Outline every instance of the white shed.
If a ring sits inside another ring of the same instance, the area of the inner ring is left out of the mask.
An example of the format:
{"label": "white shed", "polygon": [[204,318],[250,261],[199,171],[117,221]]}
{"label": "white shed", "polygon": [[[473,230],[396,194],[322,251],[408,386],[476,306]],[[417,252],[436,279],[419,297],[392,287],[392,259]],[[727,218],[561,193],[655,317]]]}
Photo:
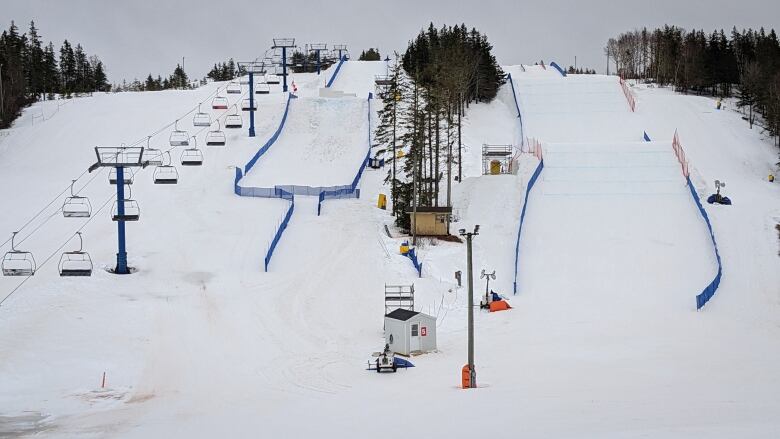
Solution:
{"label": "white shed", "polygon": [[396,353],[407,356],[414,352],[430,352],[436,350],[436,317],[425,314],[400,308],[391,312],[385,316],[385,339],[391,350]]}

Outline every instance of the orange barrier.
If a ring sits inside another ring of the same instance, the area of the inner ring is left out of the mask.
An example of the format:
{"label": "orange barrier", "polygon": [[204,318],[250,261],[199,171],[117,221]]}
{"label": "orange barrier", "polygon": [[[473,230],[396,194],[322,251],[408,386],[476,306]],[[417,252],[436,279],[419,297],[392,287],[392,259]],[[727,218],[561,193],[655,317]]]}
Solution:
{"label": "orange barrier", "polygon": [[635,111],[636,104],[635,99],[623,77],[621,76],[619,79],[620,85],[628,102],[632,112],[636,112]]}
{"label": "orange barrier", "polygon": [[688,162],[682,145],[680,142],[677,130],[675,130],[672,144],[674,151],[679,163],[680,163],[683,174],[685,177],[689,177],[689,173]]}

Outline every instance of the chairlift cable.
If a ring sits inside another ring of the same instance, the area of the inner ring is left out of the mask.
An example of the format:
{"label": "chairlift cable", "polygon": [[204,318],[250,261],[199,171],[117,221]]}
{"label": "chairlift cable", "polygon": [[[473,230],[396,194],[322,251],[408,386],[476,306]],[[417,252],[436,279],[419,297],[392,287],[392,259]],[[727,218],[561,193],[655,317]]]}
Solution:
{"label": "chairlift cable", "polygon": [[[100,207],[94,215],[87,219],[77,231],[71,235],[51,254],[39,265],[36,267],[36,271],[40,270],[45,265],[55,256],[79,233],[101,212],[116,195],[112,194]],[[6,295],[0,302],[0,306],[27,282],[30,279],[34,276],[26,276],[23,280]]]}

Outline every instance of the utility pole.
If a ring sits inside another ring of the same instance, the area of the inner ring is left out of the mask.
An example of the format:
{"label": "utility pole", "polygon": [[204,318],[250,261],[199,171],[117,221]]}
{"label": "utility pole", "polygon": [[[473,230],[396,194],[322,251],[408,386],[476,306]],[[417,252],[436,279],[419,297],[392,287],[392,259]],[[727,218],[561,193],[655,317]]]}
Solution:
{"label": "utility pole", "polygon": [[0,64],[0,121],[3,120],[4,116],[4,94],[3,90],[2,69],[2,64]]}
{"label": "utility pole", "polygon": [[473,294],[473,277],[472,254],[472,245],[473,237],[478,235],[480,226],[475,224],[473,232],[468,232],[464,229],[459,230],[460,236],[466,237],[467,247],[467,271],[468,293],[468,362],[467,366],[469,375],[468,388],[476,388],[476,374],[474,362],[474,339]]}

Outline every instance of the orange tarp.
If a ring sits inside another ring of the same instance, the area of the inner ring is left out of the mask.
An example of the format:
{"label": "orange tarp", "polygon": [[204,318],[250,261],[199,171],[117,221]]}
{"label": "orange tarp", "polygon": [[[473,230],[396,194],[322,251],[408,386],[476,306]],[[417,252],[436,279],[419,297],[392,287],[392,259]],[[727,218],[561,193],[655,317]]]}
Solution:
{"label": "orange tarp", "polygon": [[511,309],[511,307],[506,301],[502,300],[498,301],[494,301],[490,303],[490,309],[489,307],[490,312],[493,312],[506,310]]}

